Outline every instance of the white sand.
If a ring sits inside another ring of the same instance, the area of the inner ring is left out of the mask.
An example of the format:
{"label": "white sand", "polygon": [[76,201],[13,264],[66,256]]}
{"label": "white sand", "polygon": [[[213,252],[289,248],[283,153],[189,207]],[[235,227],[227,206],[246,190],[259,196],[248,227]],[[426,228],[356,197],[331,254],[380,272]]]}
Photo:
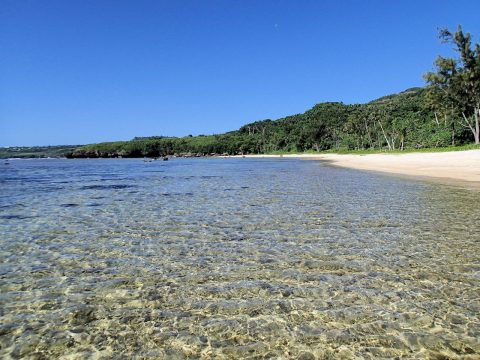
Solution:
{"label": "white sand", "polygon": [[[289,157],[329,161],[332,165],[363,170],[367,170],[406,175],[441,180],[445,182],[459,181],[463,183],[467,183],[476,187],[480,185],[480,150],[470,150],[466,151],[461,151],[430,153],[385,154],[354,155],[324,154],[319,155],[311,154],[283,155],[283,157]],[[250,155],[254,157],[278,157],[281,155]]]}

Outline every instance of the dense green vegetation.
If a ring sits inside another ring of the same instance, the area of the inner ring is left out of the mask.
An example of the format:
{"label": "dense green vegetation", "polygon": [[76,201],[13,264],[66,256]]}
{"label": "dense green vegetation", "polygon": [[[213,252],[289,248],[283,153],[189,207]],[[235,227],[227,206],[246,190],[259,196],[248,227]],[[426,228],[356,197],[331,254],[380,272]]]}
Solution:
{"label": "dense green vegetation", "polygon": [[247,124],[236,131],[218,135],[186,137],[179,138],[167,137],[136,138],[130,141],[102,143],[84,146],[73,151],[69,156],[76,157],[131,157],[177,155],[194,156],[198,155],[320,151],[332,150],[339,151],[368,149],[377,151],[445,147],[453,144],[458,145],[471,142],[469,131],[459,128],[452,134],[450,122],[436,121],[434,112],[427,98],[428,92],[426,88],[414,88],[395,95],[386,96],[366,104],[349,105],[331,102],[318,104],[304,113],[275,120],[264,120]]}
{"label": "dense green vegetation", "polygon": [[78,145],[61,145],[57,146],[44,146],[22,147],[0,147],[0,158],[33,158],[64,157],[66,153],[72,152],[74,149],[78,148]]}

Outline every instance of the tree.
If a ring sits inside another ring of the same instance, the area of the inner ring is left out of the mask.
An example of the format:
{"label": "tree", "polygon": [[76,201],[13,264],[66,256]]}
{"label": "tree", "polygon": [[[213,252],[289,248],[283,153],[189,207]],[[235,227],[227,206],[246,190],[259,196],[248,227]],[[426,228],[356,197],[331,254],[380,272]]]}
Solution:
{"label": "tree", "polygon": [[450,43],[454,45],[456,51],[460,54],[458,59],[450,58],[446,58],[439,56],[435,62],[436,68],[436,72],[428,72],[424,77],[429,85],[429,98],[435,110],[446,118],[450,116],[452,120],[456,118],[473,133],[475,144],[480,144],[480,44],[477,42],[473,48],[470,33],[463,33],[461,26],[459,26],[457,31],[454,35],[447,29],[440,30],[439,36],[444,43]]}

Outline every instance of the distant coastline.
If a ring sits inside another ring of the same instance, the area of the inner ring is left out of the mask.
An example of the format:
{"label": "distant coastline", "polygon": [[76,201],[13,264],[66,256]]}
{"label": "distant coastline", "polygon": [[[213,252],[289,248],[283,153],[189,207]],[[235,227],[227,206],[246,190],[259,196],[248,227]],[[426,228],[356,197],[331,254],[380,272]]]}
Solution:
{"label": "distant coastline", "polygon": [[4,147],[0,147],[0,159],[15,158],[64,158],[66,153],[73,151],[82,145],[56,145],[54,146],[20,146]]}

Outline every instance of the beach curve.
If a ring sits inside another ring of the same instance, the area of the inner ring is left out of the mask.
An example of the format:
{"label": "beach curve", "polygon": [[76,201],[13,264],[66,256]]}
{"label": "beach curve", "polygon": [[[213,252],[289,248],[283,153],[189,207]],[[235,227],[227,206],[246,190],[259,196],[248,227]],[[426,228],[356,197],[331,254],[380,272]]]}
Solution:
{"label": "beach curve", "polygon": [[349,154],[297,154],[275,155],[245,155],[248,157],[275,157],[296,158],[327,161],[332,165],[347,168],[379,172],[391,174],[408,176],[439,181],[446,183],[458,183],[480,188],[480,150],[463,150],[465,151],[435,152],[428,153],[420,152],[401,154],[369,154],[365,155]]}

